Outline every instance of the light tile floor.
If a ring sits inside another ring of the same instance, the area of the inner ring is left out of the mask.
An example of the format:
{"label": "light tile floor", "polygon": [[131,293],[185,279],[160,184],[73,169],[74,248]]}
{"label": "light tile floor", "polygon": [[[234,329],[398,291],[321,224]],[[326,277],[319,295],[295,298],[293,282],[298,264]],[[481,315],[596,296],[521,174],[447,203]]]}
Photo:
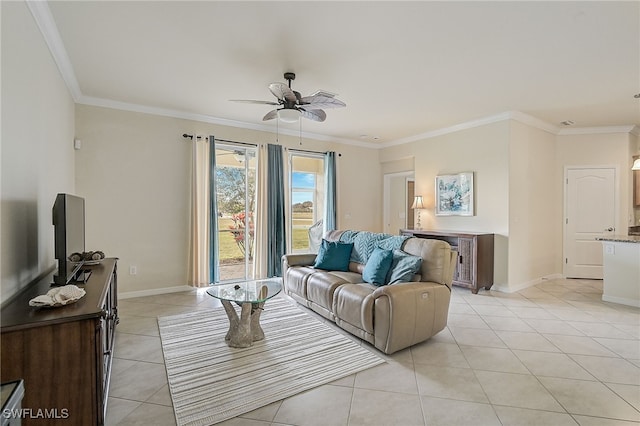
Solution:
{"label": "light tile floor", "polygon": [[[611,426],[638,425],[640,421],[640,309],[602,302],[602,280],[548,280],[514,294],[482,291],[475,296],[465,289],[453,288],[448,327],[428,341],[384,358],[387,363],[272,404],[223,423],[227,425],[453,425],[554,425]],[[119,305],[121,321],[118,325],[106,424],[139,425],[171,425],[175,423],[162,355],[156,317],[220,306],[218,302],[200,290],[122,300]]]}

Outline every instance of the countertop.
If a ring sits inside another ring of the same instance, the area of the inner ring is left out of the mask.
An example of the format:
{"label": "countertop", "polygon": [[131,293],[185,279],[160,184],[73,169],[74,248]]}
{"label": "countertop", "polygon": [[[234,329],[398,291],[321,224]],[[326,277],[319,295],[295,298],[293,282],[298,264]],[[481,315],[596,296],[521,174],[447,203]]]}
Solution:
{"label": "countertop", "polygon": [[612,235],[614,236],[601,237],[597,237],[596,240],[601,241],[613,242],[632,243],[636,243],[640,244],[640,236],[632,236],[616,235]]}

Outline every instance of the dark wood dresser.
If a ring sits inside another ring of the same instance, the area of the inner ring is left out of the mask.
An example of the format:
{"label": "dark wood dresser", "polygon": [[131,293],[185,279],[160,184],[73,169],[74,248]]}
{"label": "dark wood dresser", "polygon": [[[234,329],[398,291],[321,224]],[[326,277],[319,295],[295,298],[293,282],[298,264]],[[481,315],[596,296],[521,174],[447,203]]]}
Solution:
{"label": "dark wood dresser", "polygon": [[403,229],[399,231],[402,235],[443,240],[449,243],[454,251],[458,252],[458,259],[454,275],[453,284],[459,286],[470,288],[475,295],[482,286],[488,291],[493,284],[494,264],[494,234],[466,232],[425,230]]}
{"label": "dark wood dresser", "polygon": [[30,409],[22,420],[24,424],[57,425],[100,425],[104,424],[116,325],[118,321],[117,306],[117,258],[108,258],[99,264],[82,268],[92,270],[86,284],[73,283],[86,290],[86,295],[75,303],[60,308],[35,308],[28,305],[29,300],[48,291],[53,280],[53,273],[34,283],[1,309],[0,364],[0,380],[4,382],[23,379],[25,392],[22,402],[22,409]]}

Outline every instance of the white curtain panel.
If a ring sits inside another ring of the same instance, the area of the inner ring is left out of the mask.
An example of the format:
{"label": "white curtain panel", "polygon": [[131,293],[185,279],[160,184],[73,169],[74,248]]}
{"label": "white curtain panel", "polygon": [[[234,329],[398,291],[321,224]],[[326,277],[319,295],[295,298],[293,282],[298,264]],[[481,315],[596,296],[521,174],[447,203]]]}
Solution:
{"label": "white curtain panel", "polygon": [[188,284],[194,287],[204,287],[209,286],[210,269],[209,255],[210,217],[209,172],[210,165],[209,154],[211,144],[207,142],[207,138],[198,139],[194,137],[192,144],[192,170],[191,189],[190,252]]}
{"label": "white curtain panel", "polygon": [[266,144],[261,144],[258,149],[257,156],[256,187],[256,205],[254,215],[255,225],[254,230],[255,234],[254,253],[254,275],[255,279],[261,279],[266,278],[267,272],[267,251],[268,247],[267,226],[267,213],[268,209],[267,204],[268,195],[267,184],[268,162]]}

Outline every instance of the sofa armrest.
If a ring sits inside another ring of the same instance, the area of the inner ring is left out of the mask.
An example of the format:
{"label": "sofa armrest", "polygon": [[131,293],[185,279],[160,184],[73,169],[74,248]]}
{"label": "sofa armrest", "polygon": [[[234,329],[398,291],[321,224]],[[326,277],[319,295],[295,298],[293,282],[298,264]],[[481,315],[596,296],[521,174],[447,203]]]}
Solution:
{"label": "sofa armrest", "polygon": [[307,254],[285,254],[282,258],[282,262],[288,266],[310,266],[314,264],[317,255],[313,253]]}
{"label": "sofa armrest", "polygon": [[450,290],[446,285],[432,282],[409,282],[379,287],[370,296],[374,298],[375,338],[375,346],[379,349],[388,354],[425,340],[442,330],[446,326],[450,299]]}

